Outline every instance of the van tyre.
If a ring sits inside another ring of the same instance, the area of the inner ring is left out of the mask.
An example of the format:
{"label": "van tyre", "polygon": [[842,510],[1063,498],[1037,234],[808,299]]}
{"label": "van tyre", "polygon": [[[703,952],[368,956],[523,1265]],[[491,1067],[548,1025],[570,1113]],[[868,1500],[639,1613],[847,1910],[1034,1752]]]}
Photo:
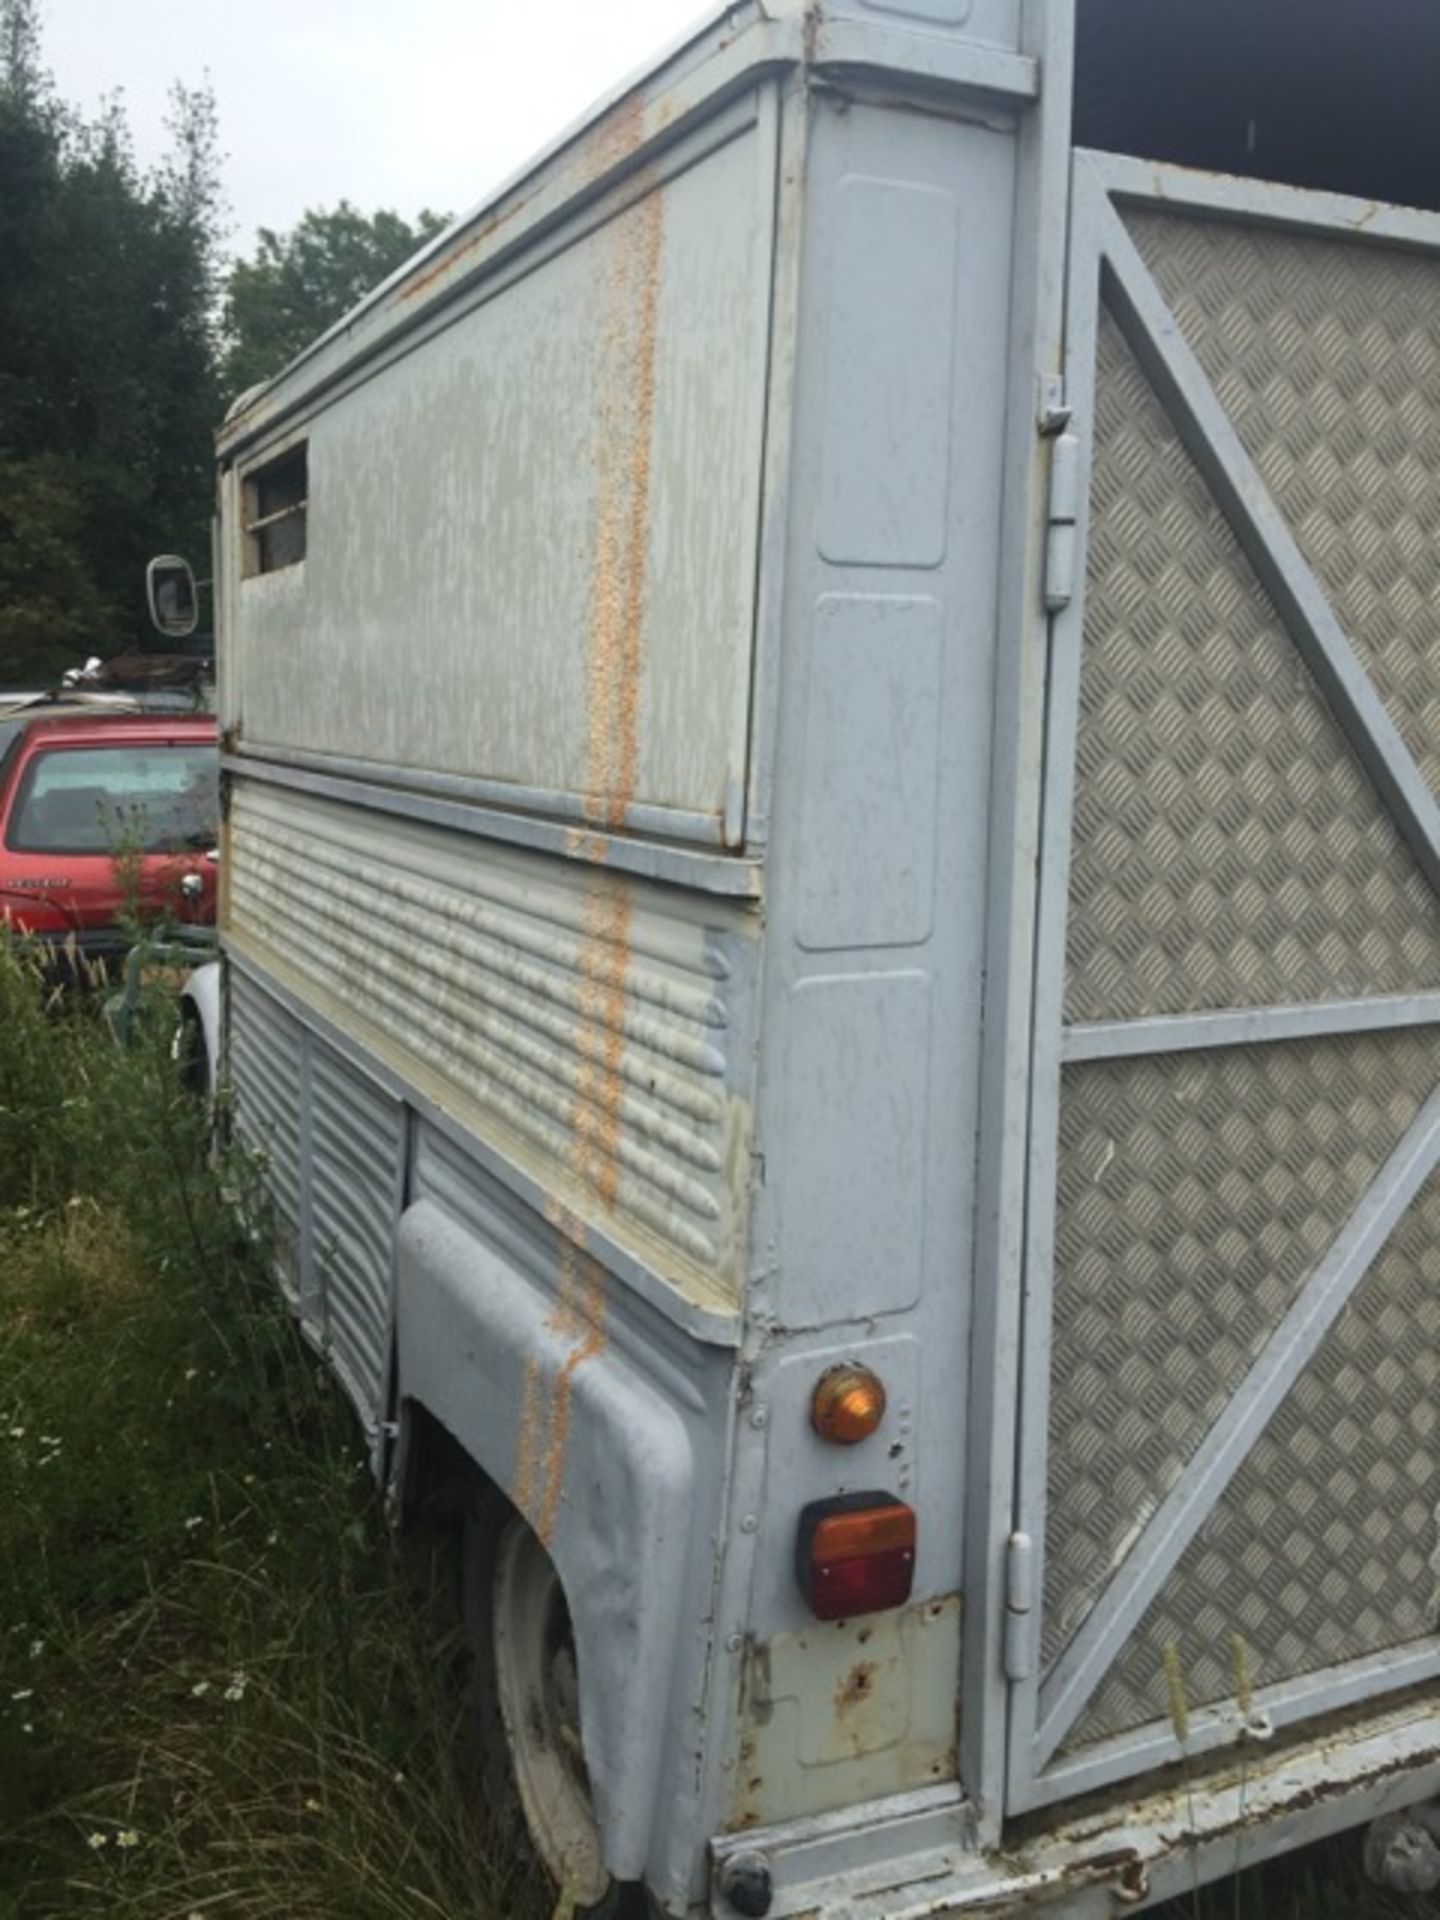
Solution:
{"label": "van tyre", "polygon": [[211,1067],[203,1024],[200,1016],[190,1004],[182,1001],[179,1020],[171,1042],[171,1055],[184,1091],[202,1101],[210,1096]]}
{"label": "van tyre", "polygon": [[556,1915],[571,1913],[607,1920],[644,1913],[645,1903],[639,1888],[615,1881],[604,1869],[580,1734],[579,1697],[573,1633],[564,1592],[548,1554],[524,1519],[490,1485],[476,1482],[468,1489],[463,1526],[463,1605],[473,1664],[475,1713],[487,1799],[498,1824],[524,1834],[535,1862],[557,1897]]}

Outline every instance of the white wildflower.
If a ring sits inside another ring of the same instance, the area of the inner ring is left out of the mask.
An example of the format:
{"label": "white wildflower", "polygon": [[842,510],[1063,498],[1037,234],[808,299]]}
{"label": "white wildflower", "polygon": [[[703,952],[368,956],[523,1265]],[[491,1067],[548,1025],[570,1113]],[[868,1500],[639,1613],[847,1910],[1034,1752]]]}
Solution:
{"label": "white wildflower", "polygon": [[191,1693],[193,1697],[200,1698],[209,1692],[211,1684],[208,1680],[201,1680],[192,1686]]}
{"label": "white wildflower", "polygon": [[93,1851],[97,1851],[105,1847],[108,1843],[109,1837],[104,1831],[93,1831],[87,1836],[86,1845]]}
{"label": "white wildflower", "polygon": [[236,1670],[232,1676],[231,1682],[224,1690],[223,1698],[229,1702],[237,1702],[243,1699],[248,1683],[247,1675],[242,1671]]}
{"label": "white wildflower", "polygon": [[137,1847],[140,1843],[140,1833],[131,1827],[118,1832],[115,1837],[115,1843],[119,1848],[128,1850]]}
{"label": "white wildflower", "polygon": [[184,1373],[184,1379],[187,1383],[192,1381],[198,1376],[199,1372],[198,1367],[192,1366],[186,1369]]}
{"label": "white wildflower", "polygon": [[33,1688],[25,1688],[14,1691],[10,1697],[13,1704],[28,1700],[33,1697]]}
{"label": "white wildflower", "polygon": [[184,1525],[186,1532],[192,1531],[203,1525],[203,1515],[192,1515],[185,1520]]}
{"label": "white wildflower", "polygon": [[37,1658],[43,1653],[45,1644],[43,1640],[35,1639],[30,1642],[29,1649],[29,1655],[32,1659]]}
{"label": "white wildflower", "polygon": [[313,1797],[307,1797],[304,1803],[304,1811],[313,1814],[317,1814],[322,1811],[321,1804],[319,1800]]}

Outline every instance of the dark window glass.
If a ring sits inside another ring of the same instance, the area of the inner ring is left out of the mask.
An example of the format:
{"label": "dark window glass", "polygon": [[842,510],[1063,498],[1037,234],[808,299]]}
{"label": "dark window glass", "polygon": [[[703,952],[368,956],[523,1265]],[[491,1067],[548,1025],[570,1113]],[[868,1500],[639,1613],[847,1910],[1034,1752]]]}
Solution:
{"label": "dark window glass", "polygon": [[303,444],[249,477],[245,482],[246,574],[272,572],[305,559],[308,489],[306,448]]}
{"label": "dark window glass", "polygon": [[218,749],[208,745],[126,745],[89,748],[56,748],[38,753],[26,770],[7,834],[7,845],[18,851],[79,854],[156,853],[213,846],[218,836]]}

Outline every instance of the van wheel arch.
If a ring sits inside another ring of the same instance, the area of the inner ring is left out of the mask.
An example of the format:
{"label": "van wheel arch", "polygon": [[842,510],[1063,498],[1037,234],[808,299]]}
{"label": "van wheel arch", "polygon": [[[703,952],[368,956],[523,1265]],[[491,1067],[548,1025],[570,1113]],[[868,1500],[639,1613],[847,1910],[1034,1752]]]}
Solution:
{"label": "van wheel arch", "polygon": [[568,1911],[602,1920],[643,1911],[605,1869],[581,1737],[578,1668],[566,1594],[554,1562],[524,1518],[487,1478],[477,1473],[467,1485],[462,1521],[462,1597],[473,1672],[473,1713],[487,1798],[497,1819],[525,1834],[535,1863],[551,1887],[564,1893]]}
{"label": "van wheel arch", "polygon": [[[579,1723],[579,1692],[567,1597],[559,1571],[520,1512],[446,1428],[420,1402],[406,1401],[401,1429],[407,1439],[397,1466],[395,1493],[403,1521],[453,1533],[459,1557],[459,1595],[469,1653],[471,1709],[467,1719],[488,1807],[501,1831],[521,1834],[529,1861],[556,1892],[564,1889],[576,1920],[640,1920],[652,1911],[640,1885],[617,1881],[605,1871],[585,1774]],[[548,1615],[551,1632],[551,1674],[540,1671]],[[566,1866],[567,1847],[583,1856]],[[565,1645],[554,1645],[556,1626]]]}

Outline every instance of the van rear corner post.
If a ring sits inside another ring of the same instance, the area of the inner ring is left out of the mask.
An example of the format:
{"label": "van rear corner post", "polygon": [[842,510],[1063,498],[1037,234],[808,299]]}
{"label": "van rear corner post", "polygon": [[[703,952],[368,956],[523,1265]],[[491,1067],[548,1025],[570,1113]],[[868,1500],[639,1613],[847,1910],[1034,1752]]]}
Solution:
{"label": "van rear corner post", "polygon": [[[346,1388],[398,1500],[452,1515],[462,1541],[488,1776],[549,1876],[589,1910],[638,1888],[667,1916],[928,1914],[1136,1906],[1247,1862],[1374,1819],[1380,1864],[1405,1855],[1404,1811],[1440,1794],[1433,1251],[1440,1224],[1439,706],[1431,615],[1440,379],[1437,123],[1419,92],[1440,35],[1412,6],[1315,0],[1302,47],[1241,0],[739,0],[660,56],[231,413],[221,433],[216,589],[226,781],[221,1038],[237,1128],[268,1168],[281,1285]],[[1315,116],[1340,100],[1349,135],[1338,152]]]}

